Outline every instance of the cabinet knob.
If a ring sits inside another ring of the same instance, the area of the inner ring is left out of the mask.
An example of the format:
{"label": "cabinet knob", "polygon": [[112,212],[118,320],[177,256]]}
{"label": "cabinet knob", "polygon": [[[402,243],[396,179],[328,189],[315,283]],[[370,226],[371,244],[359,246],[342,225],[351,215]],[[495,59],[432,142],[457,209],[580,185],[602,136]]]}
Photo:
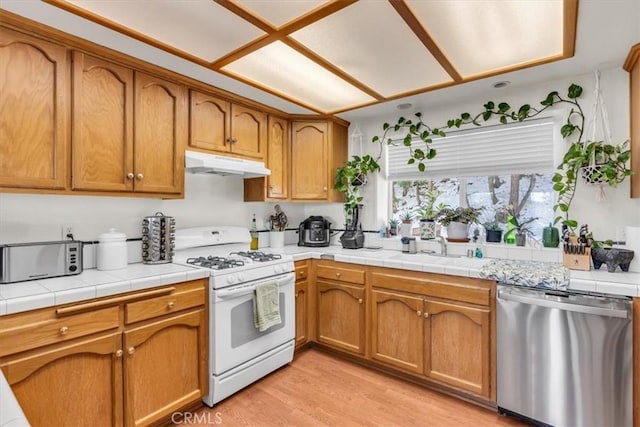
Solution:
{"label": "cabinet knob", "polygon": [[428,312],[424,312],[424,318],[428,318],[429,317],[429,313]]}
{"label": "cabinet knob", "polygon": [[325,192],[329,189],[325,186],[323,188],[324,193]]}
{"label": "cabinet knob", "polygon": [[339,272],[337,272],[336,275],[337,278],[341,277],[341,273]]}
{"label": "cabinet knob", "polygon": [[172,309],[174,307],[175,303],[174,301],[169,301],[167,305],[168,309]]}
{"label": "cabinet knob", "polygon": [[64,335],[68,333],[69,329],[67,326],[63,326],[59,329],[59,333],[62,335]]}
{"label": "cabinet knob", "polygon": [[123,350],[122,349],[118,349],[115,354],[117,358],[118,357],[122,357],[123,353]]}
{"label": "cabinet knob", "polygon": [[133,355],[135,353],[135,349],[133,346],[131,347],[127,350],[128,354]]}
{"label": "cabinet knob", "polygon": [[296,292],[295,295],[296,298],[300,297],[299,296],[299,292]]}
{"label": "cabinet knob", "polygon": [[363,304],[363,300],[361,297],[359,300],[358,298],[358,303],[361,304]]}
{"label": "cabinet knob", "polygon": [[417,316],[422,316],[422,312],[419,310],[416,312]]}
{"label": "cabinet knob", "polygon": [[127,178],[129,179],[133,179],[134,177],[134,173],[130,172],[127,174]]}
{"label": "cabinet knob", "polygon": [[142,173],[138,173],[136,176],[136,179],[141,180],[143,179],[143,175]]}

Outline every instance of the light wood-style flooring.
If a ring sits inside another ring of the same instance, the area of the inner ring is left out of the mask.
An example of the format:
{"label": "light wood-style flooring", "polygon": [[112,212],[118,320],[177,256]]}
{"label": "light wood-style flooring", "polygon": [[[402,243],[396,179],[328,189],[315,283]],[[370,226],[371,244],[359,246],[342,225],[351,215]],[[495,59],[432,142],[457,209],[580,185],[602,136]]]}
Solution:
{"label": "light wood-style flooring", "polygon": [[205,407],[199,410],[187,425],[256,426],[466,426],[519,426],[524,424],[491,411],[341,359],[321,351],[311,349],[296,355],[292,365],[284,367],[219,403],[213,408]]}

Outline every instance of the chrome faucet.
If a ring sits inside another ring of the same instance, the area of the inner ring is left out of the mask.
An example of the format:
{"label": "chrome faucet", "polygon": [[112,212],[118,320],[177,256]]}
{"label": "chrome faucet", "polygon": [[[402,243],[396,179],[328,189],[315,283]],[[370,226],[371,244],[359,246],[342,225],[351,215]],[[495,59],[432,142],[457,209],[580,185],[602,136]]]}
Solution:
{"label": "chrome faucet", "polygon": [[440,247],[440,255],[443,256],[447,256],[447,243],[446,239],[442,236],[438,236],[437,239],[438,241],[439,239]]}

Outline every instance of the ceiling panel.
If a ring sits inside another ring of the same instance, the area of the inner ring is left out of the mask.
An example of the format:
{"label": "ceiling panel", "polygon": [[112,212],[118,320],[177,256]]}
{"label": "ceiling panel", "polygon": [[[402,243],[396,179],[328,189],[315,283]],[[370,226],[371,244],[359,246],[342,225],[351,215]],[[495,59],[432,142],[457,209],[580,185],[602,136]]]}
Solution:
{"label": "ceiling panel", "polygon": [[236,2],[240,4],[273,25],[274,27],[278,27],[299,17],[324,4],[329,2],[325,0],[237,0]]}
{"label": "ceiling panel", "polygon": [[144,1],[136,0],[69,0],[68,2],[151,38],[192,55],[210,62],[251,41],[265,33],[223,7],[210,0],[191,0],[187,1],[165,0]]}
{"label": "ceiling panel", "polygon": [[275,42],[252,53],[224,67],[224,71],[265,87],[272,91],[276,92],[297,100],[304,104],[313,106],[326,113],[341,109],[346,106],[353,107],[373,102],[375,99],[346,82],[300,53],[281,42]]}
{"label": "ceiling panel", "polygon": [[439,1],[407,0],[408,5],[456,69],[465,77],[481,74],[547,58],[563,55],[563,0],[523,0],[517,1],[495,0],[471,0]]}
{"label": "ceiling panel", "polygon": [[378,1],[360,1],[292,34],[293,38],[367,86],[386,97],[395,95],[452,81],[452,79],[434,58],[423,44],[394,10],[388,2]]}
{"label": "ceiling panel", "polygon": [[339,113],[368,104],[374,104],[574,56],[577,22],[578,0],[154,0],[42,0],[48,3],[103,25],[207,68],[319,113]]}

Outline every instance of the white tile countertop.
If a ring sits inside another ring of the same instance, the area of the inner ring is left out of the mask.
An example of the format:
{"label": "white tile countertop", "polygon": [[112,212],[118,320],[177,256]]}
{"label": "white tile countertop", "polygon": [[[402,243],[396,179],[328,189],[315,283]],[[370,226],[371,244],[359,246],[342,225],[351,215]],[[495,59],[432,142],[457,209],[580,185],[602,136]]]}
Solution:
{"label": "white tile countertop", "polygon": [[[429,255],[424,253],[406,254],[396,250],[382,249],[344,249],[340,246],[333,246],[317,248],[288,245],[279,250],[292,255],[295,260],[312,259],[319,259],[323,256],[332,255],[335,261],[394,268],[471,277],[480,277],[480,268],[486,263],[492,258],[441,257]],[[640,273],[634,272],[623,272],[619,270],[613,273],[608,273],[604,264],[601,269],[588,271],[569,270],[569,289],[581,291],[602,293],[635,297],[640,295]]]}
{"label": "white tile countertop", "polygon": [[11,314],[41,308],[70,303],[139,290],[208,277],[209,271],[170,263],[166,264],[148,265],[140,263],[135,263],[122,270],[100,271],[96,269],[88,269],[77,275],[0,285],[0,315]]}

